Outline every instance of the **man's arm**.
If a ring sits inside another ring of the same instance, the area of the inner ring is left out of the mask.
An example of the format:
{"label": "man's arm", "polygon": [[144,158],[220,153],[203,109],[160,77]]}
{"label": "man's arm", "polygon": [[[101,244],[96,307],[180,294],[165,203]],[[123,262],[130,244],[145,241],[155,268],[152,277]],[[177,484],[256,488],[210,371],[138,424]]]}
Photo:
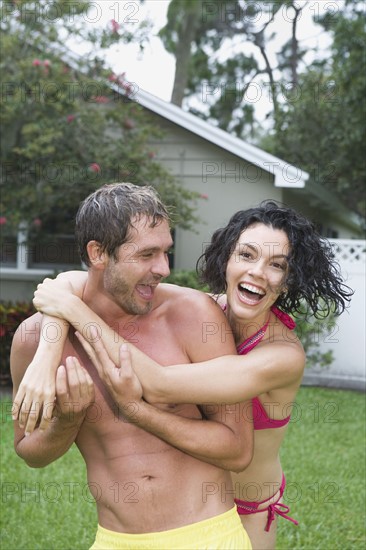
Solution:
{"label": "man's arm", "polygon": [[[124,418],[148,432],[153,434],[175,447],[203,461],[227,470],[239,472],[246,468],[251,461],[253,448],[252,408],[251,403],[243,403],[232,406],[222,405],[206,405],[202,407],[205,420],[188,418],[162,410],[142,400],[142,387],[131,365],[129,345],[123,344],[120,349],[119,367],[115,365],[110,359],[101,339],[95,337],[93,341],[93,347],[98,363],[98,369],[104,383]],[[78,338],[82,341],[80,334]]]}
{"label": "man's arm", "polygon": [[[65,365],[58,369],[56,379],[56,414],[48,424],[45,430],[36,429],[32,434],[27,435],[19,426],[18,422],[14,420],[14,444],[16,452],[30,467],[44,467],[61,456],[67,451],[74,441],[85,416],[87,408],[94,399],[94,387],[91,378],[75,358],[68,358]],[[26,320],[26,331],[21,324],[13,339],[11,354],[11,371],[15,395],[28,365],[31,361],[37,347],[40,322],[40,315],[38,314]],[[49,406],[54,408],[54,402]]]}

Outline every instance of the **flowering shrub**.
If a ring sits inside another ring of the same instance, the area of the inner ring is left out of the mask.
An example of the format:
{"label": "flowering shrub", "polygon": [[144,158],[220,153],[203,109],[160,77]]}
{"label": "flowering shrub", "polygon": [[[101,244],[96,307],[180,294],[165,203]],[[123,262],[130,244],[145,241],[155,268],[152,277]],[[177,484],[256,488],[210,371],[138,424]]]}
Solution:
{"label": "flowering shrub", "polygon": [[[139,85],[127,80],[125,71],[116,75],[106,60],[108,47],[133,43],[143,46],[149,38],[153,24],[145,20],[131,22],[121,13],[122,28],[118,15],[100,28],[85,25],[92,2],[81,0],[70,3],[64,0],[52,0],[52,13],[57,13],[57,24],[48,17],[46,0],[8,0],[6,10],[0,15],[2,32],[1,53],[2,70],[5,76],[1,116],[3,140],[0,152],[0,163],[2,167],[2,189],[0,205],[1,238],[14,238],[21,223],[23,228],[34,229],[33,219],[42,219],[42,226],[36,235],[28,233],[29,245],[35,248],[51,234],[72,235],[78,203],[103,184],[126,181],[139,185],[150,184],[156,188],[164,203],[175,212],[174,222],[184,228],[195,228],[197,194],[183,187],[174,175],[148,154],[151,149],[151,140],[160,140],[162,131],[156,119],[134,99]],[[67,44],[76,40],[83,43],[83,54],[69,53]],[[35,17],[28,15],[36,8]],[[72,25],[70,10],[72,5]]]}
{"label": "flowering shrub", "polygon": [[11,382],[10,373],[10,353],[13,336],[17,328],[25,319],[34,314],[36,310],[31,302],[19,302],[15,303],[7,302],[0,302],[0,384],[7,384]]}

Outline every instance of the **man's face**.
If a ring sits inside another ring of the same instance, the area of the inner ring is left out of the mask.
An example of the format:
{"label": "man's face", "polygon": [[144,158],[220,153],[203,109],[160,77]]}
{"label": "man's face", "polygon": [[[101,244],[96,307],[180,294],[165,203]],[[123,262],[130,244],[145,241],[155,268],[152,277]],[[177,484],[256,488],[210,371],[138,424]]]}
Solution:
{"label": "man's face", "polygon": [[120,246],[117,252],[117,261],[110,257],[104,273],[104,288],[112,296],[114,300],[126,313],[134,315],[142,315],[148,313],[151,309],[155,290],[161,279],[168,276],[170,272],[168,262],[168,252],[173,243],[168,222],[164,220],[154,227],[150,227],[151,219],[142,217],[133,222],[128,241]]}

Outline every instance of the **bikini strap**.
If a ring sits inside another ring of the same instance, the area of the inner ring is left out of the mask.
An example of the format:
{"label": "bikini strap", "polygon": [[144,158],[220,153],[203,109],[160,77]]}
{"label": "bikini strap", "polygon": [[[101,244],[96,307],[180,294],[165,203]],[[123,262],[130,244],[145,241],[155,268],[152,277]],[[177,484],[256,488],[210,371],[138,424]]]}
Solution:
{"label": "bikini strap", "polygon": [[281,310],[275,306],[271,306],[271,310],[274,314],[285,326],[291,330],[295,330],[296,324],[292,318],[286,313]]}

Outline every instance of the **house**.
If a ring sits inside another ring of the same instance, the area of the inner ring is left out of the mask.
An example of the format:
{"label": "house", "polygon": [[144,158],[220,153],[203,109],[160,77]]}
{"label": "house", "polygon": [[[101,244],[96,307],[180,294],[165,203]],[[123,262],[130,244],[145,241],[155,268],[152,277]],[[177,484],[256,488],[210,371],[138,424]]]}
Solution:
{"label": "house", "polygon": [[156,118],[156,124],[164,130],[164,139],[154,143],[159,161],[175,175],[183,186],[190,190],[198,191],[202,198],[199,202],[197,214],[201,221],[195,226],[195,233],[177,228],[175,235],[175,269],[194,269],[198,258],[215,229],[224,225],[235,211],[253,206],[265,199],[274,199],[287,204],[300,211],[315,222],[324,236],[335,238],[354,238],[359,236],[360,230],[357,218],[331,193],[318,184],[312,182],[307,173],[224,131],[177,107],[139,89],[134,96],[134,100],[138,102]]}
{"label": "house", "polygon": [[[133,100],[149,111],[164,134],[160,140],[150,143],[157,154],[157,159],[176,176],[181,185],[200,194],[197,207],[198,222],[193,232],[176,227],[175,234],[174,269],[195,269],[196,262],[215,229],[225,224],[235,211],[253,206],[265,199],[273,199],[287,203],[305,214],[318,224],[322,233],[327,237],[356,238],[360,230],[356,218],[331,193],[312,181],[307,173],[241,140],[185,111],[142,90],[137,90],[133,96]],[[36,283],[54,272],[73,268],[77,265],[71,236],[54,237],[45,255],[38,259],[27,249],[25,229],[20,229],[17,238],[18,247],[13,246],[14,254],[3,253],[1,300],[27,300],[31,298]],[[62,259],[55,261],[54,246],[62,251]],[[116,86],[115,92],[119,94],[126,93]]]}

